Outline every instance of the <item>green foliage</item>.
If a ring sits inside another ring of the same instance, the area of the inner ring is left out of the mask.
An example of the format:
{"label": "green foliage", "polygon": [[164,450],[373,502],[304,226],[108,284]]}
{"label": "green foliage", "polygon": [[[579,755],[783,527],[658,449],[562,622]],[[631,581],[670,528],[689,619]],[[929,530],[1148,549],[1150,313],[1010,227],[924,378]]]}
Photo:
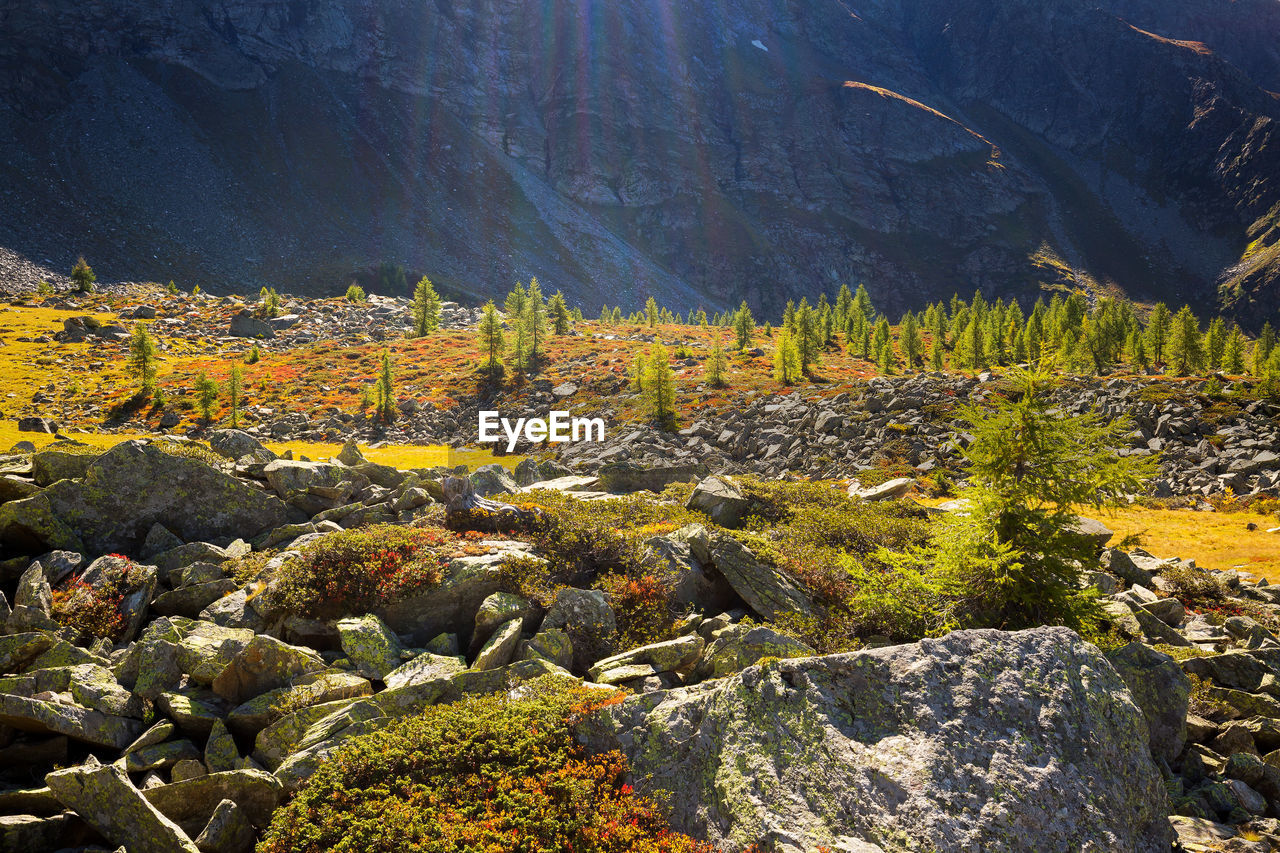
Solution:
{"label": "green foliage", "polygon": [[497,315],[496,308],[492,300],[486,303],[477,333],[480,350],[484,358],[479,369],[493,379],[499,378],[504,371],[502,357],[506,348],[506,342],[502,327],[502,322]]}
{"label": "green foliage", "polygon": [[134,325],[129,342],[128,370],[132,376],[140,382],[141,393],[145,395],[150,393],[155,389],[157,373],[157,347],[145,324],[139,322]]}
{"label": "green foliage", "polygon": [[78,258],[71,273],[71,278],[75,285],[75,290],[82,293],[92,292],[96,281],[96,275],[83,256]]}
{"label": "green foliage", "polygon": [[725,377],[728,367],[728,359],[718,339],[717,338],[706,361],[706,376],[708,384],[716,388],[721,388],[727,385]]}
{"label": "green foliage", "polygon": [[244,359],[245,363],[250,364],[258,363],[261,357],[261,351],[258,344],[254,342]]}
{"label": "green foliage", "polygon": [[[263,287],[259,294],[259,313],[266,318],[273,318],[279,316],[282,310],[280,297],[274,288]],[[352,289],[360,290],[357,285],[352,285],[347,292],[347,298],[351,300]],[[359,301],[363,301],[363,297]]]}
{"label": "green foliage", "polygon": [[736,346],[739,351],[745,351],[753,345],[753,337],[755,329],[755,321],[747,304],[744,299],[733,318],[733,326],[736,338]]}
{"label": "green foliage", "polygon": [[272,586],[272,600],[288,611],[319,619],[328,619],[369,612],[379,605],[440,581],[442,567],[452,557],[457,538],[439,527],[413,528],[396,525],[375,525],[369,527],[328,534],[305,547],[299,557],[282,565]]}
{"label": "green foliage", "polygon": [[661,810],[651,801],[637,796],[625,782],[627,765],[619,752],[591,755],[574,739],[571,722],[604,701],[599,694],[557,685],[549,679],[533,683],[530,697],[514,701],[503,695],[465,699],[459,703],[429,707],[421,714],[355,739],[310,777],[295,799],[275,813],[258,853],[316,853],[333,850],[393,850],[408,853],[484,853],[509,850],[536,853],[711,853],[712,847],[671,832]]}
{"label": "green foliage", "polygon": [[357,284],[351,284],[345,292],[345,298],[348,302],[355,303],[363,303],[367,301],[367,297],[364,289]]}
{"label": "green foliage", "polygon": [[232,363],[227,384],[227,389],[231,407],[230,422],[232,428],[239,428],[239,411],[242,403],[243,381],[243,373],[240,365]]}
{"label": "green foliage", "polygon": [[1051,385],[1046,375],[1015,370],[1011,395],[994,397],[988,408],[963,407],[958,414],[975,438],[965,452],[972,485],[961,493],[967,510],[950,514],[939,526],[925,560],[935,565],[950,589],[946,615],[949,624],[1013,627],[1047,624],[1084,625],[1096,614],[1090,596],[1079,589],[1080,570],[1095,561],[1096,547],[1092,540],[1071,531],[1077,507],[1113,504],[1126,494],[1140,492],[1156,461],[1149,457],[1121,457],[1115,453],[1131,428],[1125,418],[1105,421],[1096,413],[1068,416],[1056,410],[1046,394]]}
{"label": "green foliage", "polygon": [[217,402],[219,391],[217,383],[203,371],[197,377],[194,388],[196,396],[197,404],[205,421],[211,421],[213,409]]}
{"label": "green foliage", "polygon": [[176,284],[173,280],[171,280],[166,287],[166,292],[170,295],[178,295],[179,290]]}
{"label": "green foliage", "polygon": [[124,596],[137,581],[138,567],[125,557],[123,565],[107,569],[97,587],[87,584],[78,576],[70,578],[52,592],[51,615],[56,621],[76,633],[78,637],[97,637],[117,641],[126,627],[126,621],[121,608]]}
{"label": "green foliage", "polygon": [[569,333],[572,322],[572,317],[562,293],[558,289],[548,302],[548,313],[552,321],[555,334],[560,335],[565,335]]}
{"label": "green foliage", "polygon": [[408,293],[408,287],[405,268],[401,265],[389,262],[383,262],[377,269],[375,278],[376,282],[374,289],[380,293],[393,296],[404,295]]}
{"label": "green foliage", "polygon": [[666,348],[655,342],[651,347],[649,357],[644,369],[643,380],[644,389],[649,410],[654,423],[665,429],[673,429],[675,425],[675,392],[674,377]]}
{"label": "green foliage", "polygon": [[441,300],[432,283],[427,276],[423,276],[415,287],[412,311],[415,337],[422,337],[430,334],[440,327],[441,319]]}
{"label": "green foliage", "polygon": [[390,423],[395,420],[397,414],[394,383],[390,352],[384,349],[381,360],[381,365],[378,378],[375,384],[375,390],[377,406],[377,417],[384,423]]}
{"label": "green foliage", "polygon": [[1188,306],[1184,305],[1173,318],[1168,345],[1169,362],[1174,373],[1178,375],[1186,375],[1202,366],[1205,355],[1197,318]]}
{"label": "green foliage", "polygon": [[41,296],[47,296],[53,294],[53,287],[48,281],[41,279],[38,283],[36,293]]}
{"label": "green foliage", "polygon": [[798,381],[802,374],[800,355],[795,341],[790,330],[784,326],[780,332],[775,351],[773,376],[775,380],[784,385],[789,385]]}

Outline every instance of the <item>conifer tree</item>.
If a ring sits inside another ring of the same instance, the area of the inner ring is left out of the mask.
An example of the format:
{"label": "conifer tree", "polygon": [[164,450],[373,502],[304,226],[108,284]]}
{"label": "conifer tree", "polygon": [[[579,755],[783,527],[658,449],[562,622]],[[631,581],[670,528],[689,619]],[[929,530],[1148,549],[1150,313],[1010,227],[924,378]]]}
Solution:
{"label": "conifer tree", "polygon": [[655,423],[664,429],[672,429],[675,424],[675,389],[673,373],[666,348],[657,342],[651,346],[645,377],[646,395],[652,417]]}
{"label": "conifer tree", "polygon": [[943,347],[939,340],[935,339],[930,348],[930,369],[937,372],[943,371],[945,367]]}
{"label": "conifer tree", "polygon": [[440,327],[441,319],[441,300],[432,283],[427,276],[423,276],[415,287],[413,305],[412,309],[414,322],[414,336],[419,337],[429,335]]}
{"label": "conifer tree", "polygon": [[601,311],[599,322],[602,325],[609,325],[612,317],[611,313],[606,305],[603,305]]}
{"label": "conifer tree", "polygon": [[906,313],[900,322],[900,346],[907,365],[911,367],[916,367],[923,363],[923,354],[924,350],[923,339],[920,328],[915,316],[911,311]]}
{"label": "conifer tree", "polygon": [[517,282],[515,286],[508,294],[504,302],[504,311],[509,321],[513,323],[523,316],[527,295],[525,288],[521,282]]}
{"label": "conifer tree", "polygon": [[524,306],[522,320],[527,332],[528,342],[528,363],[530,367],[536,369],[545,353],[545,344],[547,311],[538,280],[535,276],[530,281]]}
{"label": "conifer tree", "polygon": [[788,300],[784,310],[783,319],[783,325],[793,334],[795,334],[796,328],[795,322],[796,314],[796,308],[794,300]]}
{"label": "conifer tree", "polygon": [[96,282],[96,274],[81,255],[74,266],[70,276],[75,284],[75,289],[79,292],[85,293],[92,292],[94,283]]}
{"label": "conifer tree", "polygon": [[558,335],[566,335],[570,330],[572,318],[562,293],[558,289],[548,302],[547,311],[552,320],[554,333]]}
{"label": "conifer tree", "polygon": [[1211,321],[1205,334],[1203,346],[1207,367],[1214,370],[1222,368],[1227,333],[1225,322],[1222,317],[1218,316]]}
{"label": "conifer tree", "polygon": [[790,385],[798,381],[802,373],[799,351],[790,330],[784,326],[780,331],[774,359],[774,379],[785,385]]}
{"label": "conifer tree", "polygon": [[1200,367],[1204,358],[1203,343],[1199,328],[1198,320],[1188,305],[1184,305],[1173,318],[1167,345],[1169,360],[1175,374],[1185,375]]}
{"label": "conifer tree", "polygon": [[481,353],[484,357],[480,369],[492,378],[498,378],[504,371],[502,359],[506,346],[505,335],[493,301],[489,300],[485,305],[477,333]]}
{"label": "conifer tree", "polygon": [[644,353],[637,353],[633,362],[631,372],[632,383],[631,384],[632,390],[637,393],[643,393],[647,386],[647,377],[648,361]]}
{"label": "conifer tree", "polygon": [[203,419],[207,422],[211,421],[213,408],[218,398],[218,384],[202,371],[197,377],[194,388],[196,395],[197,405],[201,412]]}
{"label": "conifer tree", "polygon": [[864,284],[859,283],[853,298],[853,309],[861,314],[868,323],[875,318],[876,313]]}
{"label": "conifer tree", "polygon": [[752,313],[744,299],[734,317],[733,326],[736,338],[736,345],[739,351],[745,351],[753,345],[753,337],[755,329],[755,323]]}
{"label": "conifer tree", "polygon": [[696,317],[696,324],[700,327],[704,329],[708,327],[708,318],[705,309],[699,308]]}
{"label": "conifer tree", "polygon": [[821,331],[816,313],[803,297],[796,313],[794,340],[800,357],[801,371],[808,372],[810,367],[818,362],[821,345]]}
{"label": "conifer tree", "polygon": [[652,295],[646,301],[644,311],[646,324],[652,329],[657,327],[659,319],[659,310],[656,301]]}
{"label": "conifer tree", "polygon": [[1253,374],[1261,377],[1266,371],[1266,365],[1276,345],[1276,335],[1271,323],[1268,321],[1263,324],[1253,350]]}
{"label": "conifer tree", "polygon": [[396,414],[394,380],[390,352],[385,349],[382,355],[380,372],[375,387],[377,407],[377,417],[384,423],[390,423],[395,420]]}
{"label": "conifer tree", "polygon": [[1244,373],[1245,369],[1245,338],[1238,325],[1233,324],[1232,328],[1225,339],[1221,363],[1221,367],[1229,374],[1236,375]]}
{"label": "conifer tree", "polygon": [[1153,308],[1148,318],[1145,334],[1146,338],[1145,342],[1147,353],[1154,363],[1158,365],[1164,363],[1166,358],[1166,350],[1172,319],[1167,305],[1160,301]]}
{"label": "conifer tree", "polygon": [[239,424],[238,416],[242,398],[243,380],[243,373],[239,364],[233,363],[230,370],[227,387],[231,410],[230,417],[231,428],[238,428]]}
{"label": "conifer tree", "polygon": [[157,365],[157,348],[146,324],[137,321],[133,327],[129,345],[128,367],[130,372],[140,383],[140,395],[145,396],[151,394],[156,387]]}
{"label": "conifer tree", "polygon": [[727,385],[725,377],[728,366],[728,359],[721,344],[717,338],[706,361],[706,376],[708,384],[716,388],[721,388]]}

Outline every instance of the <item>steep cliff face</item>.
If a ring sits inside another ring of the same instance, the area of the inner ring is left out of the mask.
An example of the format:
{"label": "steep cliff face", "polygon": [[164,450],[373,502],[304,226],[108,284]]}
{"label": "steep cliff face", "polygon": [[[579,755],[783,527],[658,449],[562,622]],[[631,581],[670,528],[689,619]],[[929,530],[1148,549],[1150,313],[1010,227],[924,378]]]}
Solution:
{"label": "steep cliff face", "polygon": [[902,309],[956,290],[1025,295],[1047,282],[1116,286],[1134,295],[1212,302],[1218,291],[1245,314],[1275,309],[1280,99],[1280,17],[1274,0],[1234,2],[1110,0],[1099,8],[1062,0],[905,0],[864,4],[739,0],[717,4],[589,3],[584,0],[348,0],[265,2],[0,1],[0,245],[64,268],[81,252],[107,277],[169,279],[240,291],[264,283],[319,290],[342,287],[352,272],[391,260],[473,293],[495,293],[532,274],[584,303],[640,303],[649,292],[680,308],[748,300],[774,312],[787,298],[864,280],[885,308]]}

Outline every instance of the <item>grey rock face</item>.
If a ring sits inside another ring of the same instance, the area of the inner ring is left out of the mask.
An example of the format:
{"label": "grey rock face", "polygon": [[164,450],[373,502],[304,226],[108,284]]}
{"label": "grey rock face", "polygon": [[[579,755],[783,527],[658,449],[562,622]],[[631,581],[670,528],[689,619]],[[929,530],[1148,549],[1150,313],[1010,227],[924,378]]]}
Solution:
{"label": "grey rock face", "polygon": [[199,853],[198,849],[182,829],[151,805],[131,783],[120,767],[84,765],[50,773],[46,777],[46,783],[63,804],[74,811],[111,841],[142,853]]}
{"label": "grey rock face", "polygon": [[[675,827],[718,843],[759,843],[768,851],[825,845],[841,850],[892,839],[928,839],[934,850],[1136,851],[1165,853],[1172,840],[1165,789],[1147,748],[1146,726],[1120,678],[1100,653],[1066,628],[1043,628],[1015,633],[988,630],[956,632],[942,639],[864,652],[779,662],[701,685],[641,695],[601,712],[579,735],[593,749],[621,749],[629,759],[638,790],[670,789]],[[793,748],[798,736],[806,748]]]}

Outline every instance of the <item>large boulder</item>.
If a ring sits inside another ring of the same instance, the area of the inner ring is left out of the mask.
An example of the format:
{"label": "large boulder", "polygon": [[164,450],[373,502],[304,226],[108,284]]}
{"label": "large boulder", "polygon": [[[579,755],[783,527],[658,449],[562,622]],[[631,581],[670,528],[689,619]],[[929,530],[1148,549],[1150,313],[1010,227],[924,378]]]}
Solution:
{"label": "large boulder", "polygon": [[1136,704],[1142,711],[1148,727],[1150,747],[1154,756],[1172,764],[1181,753],[1186,741],[1186,722],[1190,691],[1190,681],[1173,658],[1136,640],[1109,654],[1108,659],[1127,685]]}
{"label": "large boulder", "polygon": [[743,624],[725,627],[717,632],[699,662],[693,674],[699,678],[718,678],[741,670],[766,658],[796,658],[814,654],[814,650],[800,641],[763,626],[752,626]]}
{"label": "large boulder", "polygon": [[63,479],[77,479],[83,477],[89,466],[98,454],[80,446],[61,448],[55,445],[36,452],[32,457],[32,477],[36,485],[43,487]]}
{"label": "large boulder", "polygon": [[714,523],[727,528],[739,527],[752,502],[730,478],[718,476],[712,476],[704,479],[695,487],[686,504],[686,508],[703,512]]}
{"label": "large boulder", "polygon": [[789,575],[761,560],[747,547],[727,534],[719,534],[710,541],[710,558],[719,572],[738,595],[759,615],[769,619],[788,613],[809,614],[812,610],[812,604],[807,594]]}
{"label": "large boulder", "polygon": [[275,337],[275,329],[270,323],[256,316],[249,309],[243,309],[232,317],[228,329],[228,335],[232,337],[270,339]]}
{"label": "large boulder", "polygon": [[635,696],[598,712],[579,727],[579,736],[592,750],[621,750],[630,761],[632,781],[639,791],[668,790],[674,827],[720,845],[759,844],[762,851],[809,849],[876,850],[888,839],[927,840],[929,850],[1124,851],[1166,853],[1172,842],[1166,790],[1148,750],[1146,725],[1120,677],[1097,649],[1065,628],[1042,628],[1022,632],[964,631],[922,643],[760,665],[719,681]]}
{"label": "large boulder", "polygon": [[46,776],[46,783],[61,803],[71,809],[112,843],[126,846],[129,851],[139,853],[199,853],[198,848],[181,828],[148,802],[130,781],[124,770],[118,766],[90,764],[53,772]]}
{"label": "large boulder", "polygon": [[684,482],[693,482],[706,474],[706,467],[700,463],[677,463],[649,466],[631,462],[611,462],[601,466],[598,472],[600,488],[608,492],[629,493],[646,490],[658,493],[671,483]]}
{"label": "large boulder", "polygon": [[247,539],[286,523],[289,519],[285,503],[198,460],[166,452],[155,444],[140,440],[124,442],[94,460],[81,480],[63,480],[28,498],[0,505],[0,543],[35,554],[52,548],[94,553],[137,553],[153,525],[159,523],[185,541],[228,543],[239,536]]}
{"label": "large boulder", "polygon": [[292,685],[300,676],[324,670],[326,665],[318,654],[310,650],[290,645],[267,635],[255,635],[230,661],[212,682],[212,691],[229,702],[239,704],[268,691]]}

